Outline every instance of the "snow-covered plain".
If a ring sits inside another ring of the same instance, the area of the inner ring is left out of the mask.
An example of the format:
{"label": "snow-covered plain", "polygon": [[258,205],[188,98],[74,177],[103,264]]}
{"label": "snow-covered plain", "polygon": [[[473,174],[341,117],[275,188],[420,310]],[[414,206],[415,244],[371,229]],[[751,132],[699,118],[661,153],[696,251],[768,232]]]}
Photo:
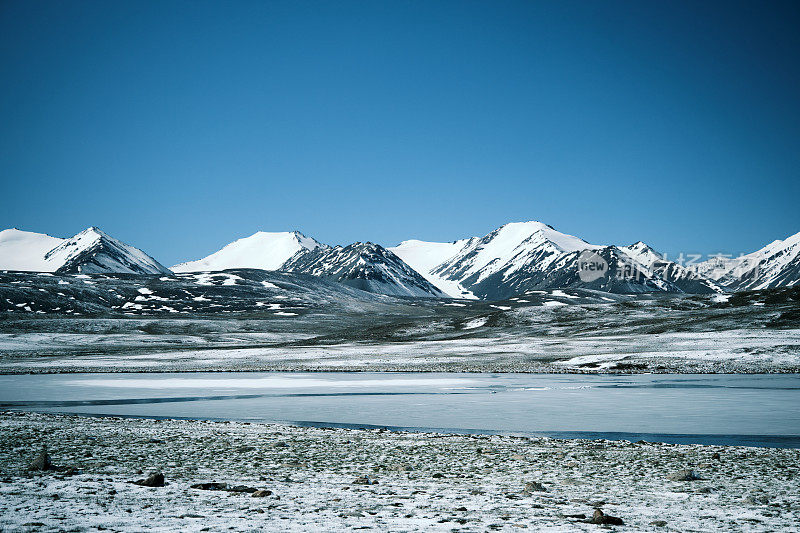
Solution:
{"label": "snow-covered plain", "polygon": [[[101,418],[3,412],[0,416],[0,530],[29,530],[256,531],[351,531],[364,528],[390,531],[597,531],[605,528],[585,521],[598,509],[623,521],[622,531],[794,531],[800,516],[800,450],[551,439],[507,436],[459,435],[303,427],[257,423]],[[29,472],[26,468],[44,444],[59,471]],[[153,472],[163,473],[167,486],[147,487],[131,484]],[[228,490],[204,490],[190,486],[202,483],[225,483]],[[677,481],[683,470],[692,470],[701,480]]]}
{"label": "snow-covered plain", "polygon": [[[292,343],[276,342],[273,346],[251,347],[202,347],[202,341],[180,341],[184,346],[178,350],[148,348],[148,344],[157,341],[133,339],[138,345],[131,346],[129,339],[117,346],[107,346],[104,354],[102,341],[92,353],[76,358],[65,348],[65,337],[27,336],[20,338],[0,338],[5,357],[0,360],[0,371],[6,373],[29,372],[214,371],[297,370],[476,372],[719,372],[800,372],[800,329],[776,332],[743,330],[720,332],[695,332],[646,335],[527,338],[521,336],[480,337],[381,343],[371,342],[350,342],[319,345],[313,338],[299,339]],[[464,324],[463,331],[474,332],[483,327],[481,318]],[[92,346],[93,337],[85,337],[74,346]],[[251,343],[268,343],[270,339],[260,336],[249,339]]]}

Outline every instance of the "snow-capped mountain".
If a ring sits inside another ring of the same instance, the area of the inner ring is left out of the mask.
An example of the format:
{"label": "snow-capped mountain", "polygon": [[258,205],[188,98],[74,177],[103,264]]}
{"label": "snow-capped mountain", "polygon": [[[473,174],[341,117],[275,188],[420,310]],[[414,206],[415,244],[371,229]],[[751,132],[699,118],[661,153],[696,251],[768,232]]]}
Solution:
{"label": "snow-capped mountain", "polygon": [[473,239],[453,257],[434,268],[432,273],[448,281],[457,282],[479,298],[493,298],[498,294],[507,292],[497,287],[522,270],[529,275],[537,272],[544,273],[555,260],[567,253],[589,249],[600,248],[573,236],[562,233],[541,222],[531,221],[506,224],[479,239]]}
{"label": "snow-capped mountain", "polygon": [[446,296],[441,291],[392,252],[376,244],[357,242],[344,247],[318,248],[299,252],[281,266],[281,270],[291,272],[307,274],[335,281],[369,292],[398,296],[433,297]]}
{"label": "snow-capped mountain", "polygon": [[391,249],[446,293],[454,297],[492,298],[495,294],[508,292],[497,286],[519,271],[544,273],[557,258],[574,251],[600,248],[573,236],[562,233],[543,223],[532,221],[506,224],[481,238],[474,237],[450,243],[434,243],[419,241],[406,241]]}
{"label": "snow-capped mountain", "polygon": [[800,232],[782,240],[774,241],[758,251],[737,258],[716,257],[695,266],[695,270],[698,274],[715,281],[731,290],[754,290],[779,287],[788,287],[800,284]]}
{"label": "snow-capped mountain", "polygon": [[[683,292],[677,285],[663,279],[636,262],[615,245],[585,250],[577,250],[546,257],[547,263],[544,267],[535,260],[521,265],[515,265],[515,269],[504,269],[490,274],[469,288],[481,299],[494,300],[507,298],[532,291],[544,291],[556,289],[575,288],[588,289],[621,294],[633,294],[655,292]],[[604,265],[603,274],[595,279],[586,280],[581,277],[580,263],[589,251]]]}
{"label": "snow-capped mountain", "polygon": [[66,274],[84,273],[88,274],[111,273],[138,274],[169,274],[169,270],[144,252],[109,236],[97,228],[91,227],[68,239],[53,238],[47,235],[13,229],[0,232],[0,269],[45,272],[54,272]]}
{"label": "snow-capped mountain", "polygon": [[[704,293],[717,292],[722,290],[717,284],[673,262],[666,260],[643,242],[626,247],[600,246],[589,243],[577,237],[560,232],[541,222],[531,221],[507,224],[481,238],[474,237],[451,243],[435,243],[420,241],[405,241],[392,250],[444,292],[453,297],[475,297],[483,299],[495,299],[506,298],[526,291],[573,287],[581,287],[616,292],[651,292],[658,291]],[[578,261],[580,253],[587,250],[597,253],[608,263],[607,278],[583,282],[578,275]]]}
{"label": "snow-capped mountain", "polygon": [[144,274],[170,274],[170,270],[139,249],[124,243],[106,234],[95,227],[90,227],[60,244],[45,255],[45,260],[54,265],[60,265],[54,272],[63,273],[83,273],[90,274],[113,273]]}
{"label": "snow-capped mountain", "polygon": [[373,293],[404,296],[446,296],[412,268],[395,255],[382,247],[371,243],[355,243],[345,247],[338,246],[333,248],[295,231],[278,233],[259,232],[249,237],[232,242],[217,252],[203,259],[179,264],[172,267],[173,272],[217,271],[238,268],[255,268],[265,270],[279,270],[307,274],[332,280]]}
{"label": "snow-capped mountain", "polygon": [[227,245],[218,251],[202,259],[181,263],[170,268],[175,272],[218,271],[236,268],[253,268],[267,270],[277,270],[289,259],[300,251],[329,247],[299,232],[266,232],[260,231],[250,236],[237,240]]}

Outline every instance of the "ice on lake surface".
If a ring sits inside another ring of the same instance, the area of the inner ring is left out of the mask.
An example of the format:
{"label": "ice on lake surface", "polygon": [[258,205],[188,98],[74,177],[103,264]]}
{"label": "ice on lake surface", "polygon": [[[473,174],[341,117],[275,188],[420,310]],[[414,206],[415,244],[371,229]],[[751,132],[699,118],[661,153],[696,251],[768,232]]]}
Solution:
{"label": "ice on lake surface", "polygon": [[0,406],[41,411],[152,417],[230,419],[325,424],[348,427],[373,426],[489,433],[542,434],[563,437],[600,438],[786,447],[800,447],[800,374],[729,375],[606,375],[406,373],[215,373],[0,375]]}

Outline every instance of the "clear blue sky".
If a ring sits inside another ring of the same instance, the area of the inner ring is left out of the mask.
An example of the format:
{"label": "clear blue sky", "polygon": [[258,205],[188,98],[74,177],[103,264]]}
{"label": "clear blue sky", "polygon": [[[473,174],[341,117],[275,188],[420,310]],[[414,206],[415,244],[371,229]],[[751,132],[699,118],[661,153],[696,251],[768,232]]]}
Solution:
{"label": "clear blue sky", "polygon": [[145,250],[167,265],[206,255],[232,240],[258,231],[299,230],[331,245],[365,239],[391,246],[404,239],[447,240],[483,234],[508,221],[536,219],[596,243],[624,244],[641,239],[666,252],[747,252],[800,230],[800,2],[447,2],[429,1],[299,2],[1,1],[0,19],[0,225],[67,236],[93,224]]}

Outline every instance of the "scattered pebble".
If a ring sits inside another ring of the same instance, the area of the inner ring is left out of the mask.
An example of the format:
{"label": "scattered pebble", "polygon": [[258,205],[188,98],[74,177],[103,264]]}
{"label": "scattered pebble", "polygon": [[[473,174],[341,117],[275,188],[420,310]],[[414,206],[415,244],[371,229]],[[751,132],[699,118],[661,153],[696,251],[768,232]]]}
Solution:
{"label": "scattered pebble", "polygon": [[165,478],[163,474],[159,472],[151,473],[146,479],[135,481],[133,483],[140,486],[149,487],[165,487]]}
{"label": "scattered pebble", "polygon": [[602,510],[596,509],[590,522],[594,524],[611,525],[623,525],[623,521],[621,518],[605,514]]}
{"label": "scattered pebble", "polygon": [[41,451],[31,463],[28,467],[28,470],[33,471],[42,471],[55,470],[56,468],[52,463],[49,455],[45,446]]}
{"label": "scattered pebble", "polygon": [[693,470],[689,469],[682,469],[672,473],[668,475],[667,479],[674,481],[690,481],[701,480],[703,479],[698,473]]}

